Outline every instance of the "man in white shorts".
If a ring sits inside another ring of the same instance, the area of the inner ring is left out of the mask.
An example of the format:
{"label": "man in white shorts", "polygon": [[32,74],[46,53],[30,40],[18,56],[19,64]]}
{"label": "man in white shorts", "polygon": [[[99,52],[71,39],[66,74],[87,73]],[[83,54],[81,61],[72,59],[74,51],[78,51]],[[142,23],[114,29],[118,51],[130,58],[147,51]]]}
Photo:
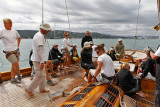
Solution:
{"label": "man in white shorts", "polygon": [[[3,45],[4,47],[3,52],[5,53],[6,57],[7,60],[12,64],[11,71],[11,83],[20,83],[21,79],[19,68],[19,49],[21,38],[18,32],[12,29],[12,20],[7,18],[5,19],[3,19],[5,29],[0,31],[0,39],[2,39]],[[17,78],[14,77],[17,75]]]}
{"label": "man in white shorts", "polygon": [[45,59],[44,61],[45,55],[45,38],[44,36],[49,32],[50,32],[51,29],[49,24],[44,23],[40,25],[40,31],[38,32],[34,35],[32,44],[33,54],[31,56],[31,60],[33,63],[33,67],[35,72],[35,76],[32,82],[25,90],[26,93],[31,96],[34,96],[34,94],[32,93],[34,89],[38,87],[39,85],[39,89],[40,93],[47,92],[48,92],[50,91],[45,89],[46,78],[44,66]]}
{"label": "man in white shorts", "polygon": [[[111,58],[106,54],[104,49],[102,45],[98,45],[95,49],[96,52],[98,56],[98,64],[97,69],[90,69],[88,77],[88,83],[92,81],[92,82],[96,81],[104,83],[108,83],[111,77],[112,78],[113,78],[115,74],[115,72],[113,62]],[[104,78],[106,77],[109,79]]]}

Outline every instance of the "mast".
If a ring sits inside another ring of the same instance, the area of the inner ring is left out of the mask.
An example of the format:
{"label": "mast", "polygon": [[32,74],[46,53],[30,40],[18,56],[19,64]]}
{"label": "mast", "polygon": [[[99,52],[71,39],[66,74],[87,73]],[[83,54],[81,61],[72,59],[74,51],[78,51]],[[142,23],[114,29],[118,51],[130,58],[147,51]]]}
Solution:
{"label": "mast", "polygon": [[42,25],[44,23],[43,14],[43,0],[42,1]]}

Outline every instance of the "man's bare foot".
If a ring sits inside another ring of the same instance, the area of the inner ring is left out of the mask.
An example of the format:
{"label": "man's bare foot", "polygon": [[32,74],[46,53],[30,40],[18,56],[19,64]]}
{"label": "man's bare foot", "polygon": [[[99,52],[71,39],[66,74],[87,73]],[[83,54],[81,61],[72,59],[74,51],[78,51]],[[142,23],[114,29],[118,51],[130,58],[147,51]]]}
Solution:
{"label": "man's bare foot", "polygon": [[146,95],[141,91],[137,92],[136,94],[141,97],[146,98]]}
{"label": "man's bare foot", "polygon": [[34,94],[30,92],[26,89],[25,88],[25,92],[30,96],[34,96]]}
{"label": "man's bare foot", "polygon": [[41,90],[40,93],[49,92],[49,90]]}

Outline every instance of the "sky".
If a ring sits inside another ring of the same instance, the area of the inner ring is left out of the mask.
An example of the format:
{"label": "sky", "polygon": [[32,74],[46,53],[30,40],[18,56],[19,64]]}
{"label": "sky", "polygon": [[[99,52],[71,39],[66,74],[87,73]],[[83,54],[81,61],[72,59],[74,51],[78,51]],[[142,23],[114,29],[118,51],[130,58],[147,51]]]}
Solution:
{"label": "sky", "polygon": [[[67,0],[70,24],[70,31],[77,32],[84,32],[88,30],[92,32],[100,32],[98,33],[117,35],[123,36],[146,35],[152,33],[154,26],[158,23],[157,0],[141,0],[140,5],[138,21],[138,27],[137,24],[137,19],[139,3],[139,0]],[[1,3],[0,10],[0,29],[4,29],[3,22],[3,18],[11,18],[13,22],[13,29],[18,30],[38,30],[39,26],[42,22],[42,4],[41,0],[0,0],[0,5]],[[69,30],[69,27],[67,14],[65,0],[44,0],[44,22],[50,24],[53,29],[58,30]],[[159,35],[156,31],[155,35]],[[137,27],[137,34],[136,31],[136,25]]]}

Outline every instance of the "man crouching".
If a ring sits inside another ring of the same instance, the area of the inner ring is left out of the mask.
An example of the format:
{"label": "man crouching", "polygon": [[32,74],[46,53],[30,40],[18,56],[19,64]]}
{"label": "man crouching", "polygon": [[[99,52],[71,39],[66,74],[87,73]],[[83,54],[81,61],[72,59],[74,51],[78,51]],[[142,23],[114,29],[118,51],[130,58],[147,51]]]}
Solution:
{"label": "man crouching", "polygon": [[104,48],[100,45],[98,45],[95,49],[96,52],[98,56],[98,64],[97,69],[91,69],[89,72],[88,79],[88,83],[92,81],[92,82],[96,81],[104,83],[108,83],[109,81],[110,80],[105,78],[105,77],[109,77],[109,78],[114,76],[115,74],[113,62],[111,58],[105,53]]}
{"label": "man crouching", "polygon": [[49,92],[49,90],[46,90],[45,87],[45,82],[46,84],[45,79],[46,81],[45,72],[44,66],[45,50],[45,38],[44,36],[49,32],[50,32],[51,29],[49,24],[46,24],[44,23],[40,25],[40,31],[38,32],[34,35],[32,45],[33,53],[31,57],[31,61],[33,62],[33,67],[35,71],[35,76],[32,82],[26,90],[25,88],[26,93],[31,96],[34,96],[34,94],[32,93],[34,89],[38,87],[39,86],[40,93],[47,92]]}

